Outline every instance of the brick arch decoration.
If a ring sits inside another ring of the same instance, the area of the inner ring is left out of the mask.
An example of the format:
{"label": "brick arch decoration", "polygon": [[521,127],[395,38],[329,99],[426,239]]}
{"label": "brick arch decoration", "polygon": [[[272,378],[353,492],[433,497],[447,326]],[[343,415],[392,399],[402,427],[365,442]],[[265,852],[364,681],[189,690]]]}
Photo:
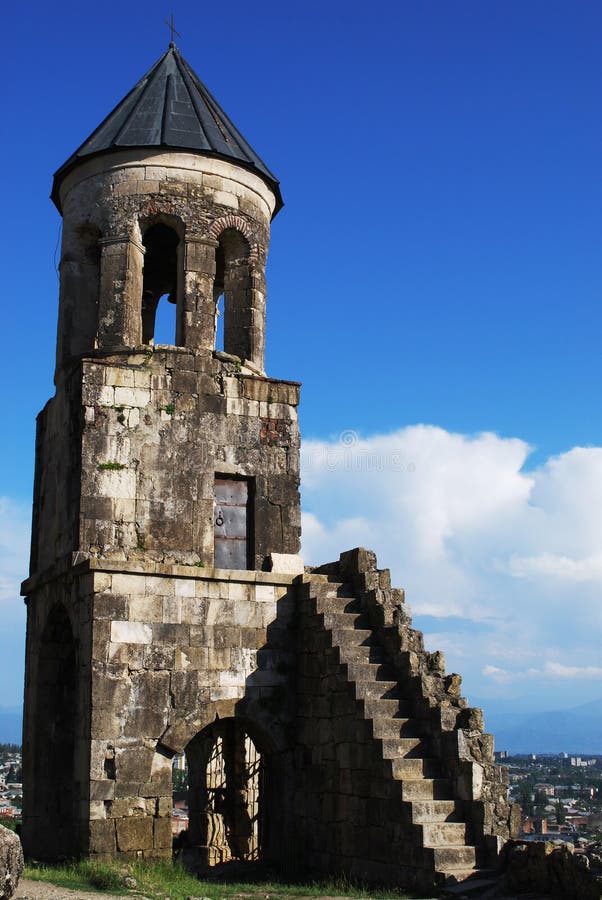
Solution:
{"label": "brick arch decoration", "polygon": [[157,224],[164,224],[173,230],[178,236],[180,240],[184,237],[186,230],[186,224],[184,220],[181,216],[159,208],[155,204],[149,203],[140,213],[134,226],[134,234],[138,228],[141,242],[143,241],[144,235],[149,228]]}
{"label": "brick arch decoration", "polygon": [[209,232],[210,237],[217,241],[222,232],[229,228],[231,228],[242,234],[249,244],[249,261],[255,261],[258,256],[258,249],[256,241],[254,241],[251,230],[245,220],[240,216],[233,214],[229,214],[214,221],[210,227]]}

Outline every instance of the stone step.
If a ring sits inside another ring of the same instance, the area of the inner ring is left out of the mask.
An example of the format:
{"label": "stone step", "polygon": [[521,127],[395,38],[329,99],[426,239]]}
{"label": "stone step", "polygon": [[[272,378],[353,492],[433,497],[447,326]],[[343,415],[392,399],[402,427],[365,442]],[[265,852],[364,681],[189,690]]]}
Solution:
{"label": "stone step", "polygon": [[373,736],[384,740],[398,738],[422,738],[422,732],[417,721],[413,717],[402,718],[404,717],[393,718],[385,716],[372,717],[372,722]]}
{"label": "stone step", "polygon": [[331,611],[334,613],[350,613],[357,614],[364,611],[362,606],[357,598],[352,595],[343,594],[341,595],[329,595],[324,604],[324,612]]}
{"label": "stone step", "polygon": [[419,778],[414,780],[404,780],[400,781],[400,790],[402,801],[427,800],[453,800],[451,785],[448,779],[442,778]]}
{"label": "stone step", "polygon": [[451,870],[461,870],[468,871],[476,868],[476,847],[468,845],[461,845],[457,846],[450,846],[429,848],[425,847],[425,851],[432,855],[434,867],[438,872],[445,872],[446,874]]}
{"label": "stone step", "polygon": [[490,869],[478,869],[474,868],[466,870],[461,869],[457,870],[451,869],[445,871],[446,879],[440,896],[448,898],[458,898],[462,900],[469,898],[476,900],[484,896],[494,896],[494,888],[496,896],[501,896],[500,876]]}
{"label": "stone step", "polygon": [[439,761],[430,759],[420,758],[396,758],[388,761],[390,763],[393,776],[395,779],[404,781],[437,779],[441,777],[441,767]]}
{"label": "stone step", "polygon": [[332,633],[332,641],[340,646],[342,650],[350,646],[362,646],[367,647],[379,645],[372,629],[364,629],[344,628],[336,624],[324,626]]}
{"label": "stone step", "polygon": [[326,597],[339,597],[344,594],[346,596],[351,597],[355,597],[355,593],[350,584],[347,584],[343,581],[332,581],[320,589],[320,594]]}
{"label": "stone step", "polygon": [[345,607],[349,605],[352,611],[360,610],[364,608],[355,594],[344,588],[336,592],[330,592],[320,595],[319,602],[324,610],[343,611]]}
{"label": "stone step", "polygon": [[414,824],[424,824],[428,823],[449,821],[454,819],[458,815],[457,804],[455,800],[415,800],[411,802],[412,814],[412,820]]}
{"label": "stone step", "polygon": [[400,689],[397,681],[379,680],[367,680],[365,681],[355,680],[355,688],[356,698],[394,699],[399,700]]}
{"label": "stone step", "polygon": [[324,621],[327,628],[333,628],[352,629],[357,631],[364,630],[372,630],[369,617],[363,612],[343,612],[328,610],[324,612]]}
{"label": "stone step", "polygon": [[386,656],[382,647],[375,643],[370,645],[349,645],[344,648],[344,661],[348,663],[360,663],[381,664],[386,662]]}
{"label": "stone step", "polygon": [[346,659],[348,674],[354,681],[385,680],[398,681],[394,668],[390,664],[386,663],[359,662]]}
{"label": "stone step", "polygon": [[457,847],[465,844],[467,839],[467,827],[466,823],[460,822],[435,822],[421,824],[423,835],[423,842],[425,847]]}
{"label": "stone step", "polygon": [[382,754],[384,759],[407,758],[423,758],[427,756],[428,745],[426,741],[419,737],[399,737],[397,738],[388,738],[382,739]]}
{"label": "stone step", "polygon": [[[330,633],[333,647],[338,647],[339,661],[346,667],[348,682],[353,685],[356,699],[362,702],[365,718],[371,720],[373,737],[380,741],[385,776],[394,779],[396,795],[403,804],[410,804],[413,825],[422,838],[423,863],[447,882],[469,877],[476,871],[476,848],[466,844],[468,825],[461,820],[461,808],[453,798],[451,781],[441,776],[441,762],[428,756],[429,742],[425,735],[425,723],[412,717],[413,705],[400,695],[403,688],[399,681],[399,674],[389,661],[368,616],[347,585],[331,583],[320,586],[315,599],[315,608],[324,626]],[[406,818],[409,811],[404,805]]]}
{"label": "stone step", "polygon": [[371,697],[363,697],[363,701],[365,717],[373,719],[381,718],[388,718],[399,722],[402,727],[408,720],[410,711],[408,702],[400,699],[386,699]]}

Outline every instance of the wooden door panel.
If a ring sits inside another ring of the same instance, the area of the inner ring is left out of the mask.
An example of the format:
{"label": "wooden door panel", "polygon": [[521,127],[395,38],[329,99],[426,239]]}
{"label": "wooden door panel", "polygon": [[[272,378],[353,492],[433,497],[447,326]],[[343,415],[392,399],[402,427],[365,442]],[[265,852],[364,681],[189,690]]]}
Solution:
{"label": "wooden door panel", "polygon": [[214,565],[218,568],[247,569],[249,560],[249,489],[248,482],[242,479],[215,478],[214,531]]}

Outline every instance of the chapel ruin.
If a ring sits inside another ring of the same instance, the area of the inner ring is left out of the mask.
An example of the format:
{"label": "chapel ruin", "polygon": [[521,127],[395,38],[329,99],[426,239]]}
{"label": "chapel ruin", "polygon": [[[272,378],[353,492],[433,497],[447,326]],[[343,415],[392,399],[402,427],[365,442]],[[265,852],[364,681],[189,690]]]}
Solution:
{"label": "chapel ruin", "polygon": [[[358,548],[311,572],[300,562],[298,384],[264,374],[265,270],[271,221],[282,205],[279,183],[171,43],[168,50],[55,175],[52,197],[63,219],[55,393],[38,418],[30,577],[23,586],[28,612],[25,705],[23,841],[26,853],[38,859],[172,856],[172,763],[184,751],[190,779],[186,853],[201,867],[237,861],[264,861],[288,873],[343,874],[361,881],[425,888],[493,866],[511,825],[504,771],[494,766],[492,738],[483,731],[482,714],[461,698],[459,676],[446,674],[442,654],[427,652],[404,607],[403,592],[394,588],[372,553]],[[163,305],[173,310],[173,337],[170,344],[155,343],[156,314]]]}

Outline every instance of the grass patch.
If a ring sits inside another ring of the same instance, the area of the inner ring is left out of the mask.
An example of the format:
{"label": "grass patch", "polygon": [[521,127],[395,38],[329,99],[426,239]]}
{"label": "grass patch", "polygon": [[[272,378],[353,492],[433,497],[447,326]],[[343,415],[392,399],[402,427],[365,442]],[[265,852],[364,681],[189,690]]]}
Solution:
{"label": "grass patch", "polygon": [[81,861],[53,866],[47,866],[42,864],[30,863],[24,868],[23,877],[28,879],[50,883],[54,885],[74,890],[96,891],[114,893],[127,893],[120,868],[114,864],[89,861]]}
{"label": "grass patch", "polygon": [[341,897],[360,898],[408,898],[414,895],[400,894],[392,890],[364,889],[345,878],[339,878],[325,882],[301,883],[288,883],[275,880],[251,882],[234,882],[211,880],[201,880],[187,872],[179,862],[161,861],[136,862],[130,863],[82,861],[58,866],[47,866],[31,863],[26,866],[22,877],[74,890],[95,891],[113,894],[131,894],[132,898],[143,896],[152,900],[186,900],[190,897],[201,898],[208,900],[289,900],[295,898]]}
{"label": "grass patch", "polygon": [[114,461],[99,463],[98,467],[100,470],[107,471],[117,471],[125,469],[127,465]]}

